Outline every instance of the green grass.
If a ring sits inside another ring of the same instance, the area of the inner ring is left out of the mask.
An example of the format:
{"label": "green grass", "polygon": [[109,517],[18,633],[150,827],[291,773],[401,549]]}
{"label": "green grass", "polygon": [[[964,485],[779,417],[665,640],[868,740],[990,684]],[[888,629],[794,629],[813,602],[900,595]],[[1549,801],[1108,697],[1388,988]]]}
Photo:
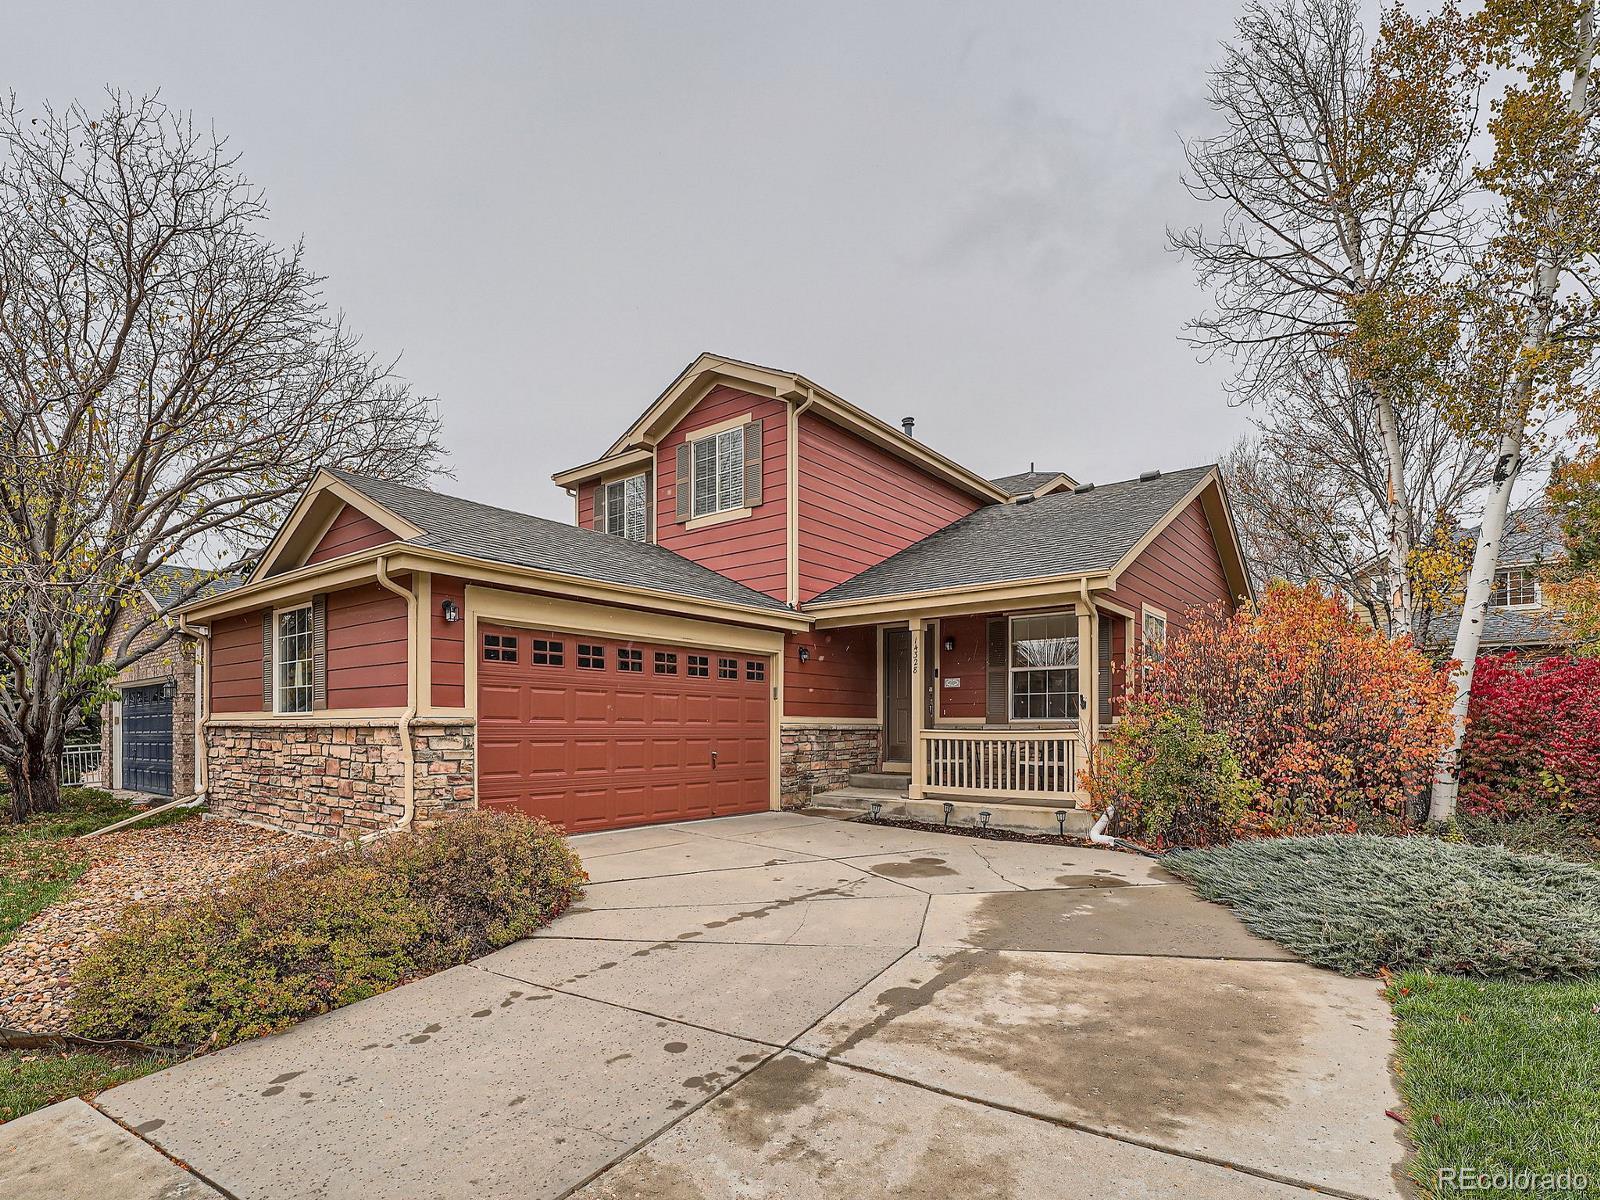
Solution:
{"label": "green grass", "polygon": [[1250,930],[1284,944],[1312,963],[1352,975],[1370,975],[1382,970],[1424,969],[1487,977],[1582,979],[1600,970],[1600,870],[1566,860],[1427,837],[1356,835],[1257,840],[1167,855],[1161,862],[1193,883],[1202,896],[1231,906]]}
{"label": "green grass", "polygon": [[[1387,990],[1398,1021],[1398,1066],[1415,1152],[1409,1171],[1426,1194],[1444,1197],[1593,1196],[1600,1185],[1600,980],[1577,983],[1482,981],[1410,971],[1396,978]],[[1538,1183],[1507,1178],[1502,1188],[1472,1189],[1440,1180],[1439,1171],[1464,1167],[1487,1173],[1525,1171],[1541,1176],[1573,1171],[1588,1176],[1588,1187],[1540,1187]]]}
{"label": "green grass", "polygon": [[[62,807],[56,812],[38,813],[21,823],[0,821],[0,842],[10,839],[59,839],[77,837],[94,831],[140,811],[105,791],[89,788],[62,788]],[[154,828],[188,819],[196,814],[193,809],[176,809],[150,818],[133,827],[139,829]]]}
{"label": "green grass", "polygon": [[53,1052],[37,1051],[0,1051],[0,1124],[58,1101],[96,1091],[131,1080],[170,1064],[174,1060],[159,1056],[139,1056],[87,1051]]}

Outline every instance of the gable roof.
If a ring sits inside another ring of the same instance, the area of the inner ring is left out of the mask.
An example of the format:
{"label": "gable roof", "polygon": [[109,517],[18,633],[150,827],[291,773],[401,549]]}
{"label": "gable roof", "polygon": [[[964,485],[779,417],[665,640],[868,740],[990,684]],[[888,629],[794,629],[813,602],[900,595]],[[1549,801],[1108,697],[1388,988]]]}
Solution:
{"label": "gable roof", "polygon": [[785,603],[748,587],[665,548],[398,483],[335,470],[328,474],[422,531],[401,543],[608,584],[646,588],[690,598],[778,612],[793,612]]}
{"label": "gable roof", "polygon": [[211,598],[242,586],[245,581],[247,571],[228,571],[216,572],[203,568],[165,564],[151,570],[142,580],[142,587],[157,612],[163,614],[177,607]]}
{"label": "gable roof", "polygon": [[1026,495],[1038,495],[1042,489],[1058,490],[1049,486],[1058,483],[1064,488],[1069,488],[1075,485],[1075,481],[1067,473],[1058,471],[1039,471],[1031,469],[1027,471],[995,478],[989,481],[1013,498]]}
{"label": "gable roof", "polygon": [[812,599],[806,608],[885,597],[1031,579],[1106,574],[1117,568],[1125,557],[1209,480],[1218,481],[1217,468],[1211,465],[1050,495],[1032,501],[983,507]]}
{"label": "gable roof", "polygon": [[722,384],[807,409],[987,503],[1010,499],[991,482],[887,422],[846,401],[798,373],[775,369],[709,352],[701,352],[640,415],[600,458],[553,475],[555,483],[569,488],[631,461],[641,447],[652,449],[712,389]]}

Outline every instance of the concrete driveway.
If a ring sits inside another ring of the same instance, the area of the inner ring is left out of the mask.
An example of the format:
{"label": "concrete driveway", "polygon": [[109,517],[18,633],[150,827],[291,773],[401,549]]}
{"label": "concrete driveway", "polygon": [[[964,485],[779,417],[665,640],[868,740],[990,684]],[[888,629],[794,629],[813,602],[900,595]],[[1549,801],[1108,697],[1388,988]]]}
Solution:
{"label": "concrete driveway", "polygon": [[1384,1110],[1398,1104],[1388,1071],[1390,1017],[1376,986],[1300,965],[1143,858],[1102,851],[960,838],[790,814],[764,814],[574,838],[593,879],[587,898],[540,937],[273,1036],[224,1051],[0,1128],[0,1194],[24,1197],[378,1197],[1041,1197],[1389,1197],[1397,1194],[1402,1142]]}

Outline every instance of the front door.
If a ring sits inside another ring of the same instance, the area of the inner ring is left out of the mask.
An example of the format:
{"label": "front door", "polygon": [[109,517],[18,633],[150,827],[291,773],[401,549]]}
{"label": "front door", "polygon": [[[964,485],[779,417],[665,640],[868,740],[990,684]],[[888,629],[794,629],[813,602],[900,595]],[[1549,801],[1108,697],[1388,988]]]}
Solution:
{"label": "front door", "polygon": [[[887,762],[910,763],[912,750],[911,712],[912,684],[911,634],[908,629],[890,629],[884,631],[884,707],[885,727],[884,758]],[[924,630],[924,727],[931,726],[933,719],[932,704],[936,682],[932,654],[932,628]]]}
{"label": "front door", "polygon": [[172,794],[172,739],[173,729],[171,693],[165,683],[124,689],[122,697],[122,787],[128,790],[165,796]]}

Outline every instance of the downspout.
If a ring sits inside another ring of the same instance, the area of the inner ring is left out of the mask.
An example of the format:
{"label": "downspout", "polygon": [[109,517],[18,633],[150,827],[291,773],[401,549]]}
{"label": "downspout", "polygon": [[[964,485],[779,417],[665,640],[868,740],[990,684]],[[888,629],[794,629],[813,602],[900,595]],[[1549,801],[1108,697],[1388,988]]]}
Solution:
{"label": "downspout", "polygon": [[[413,644],[412,632],[408,632],[408,704],[398,723],[398,733],[402,751],[403,781],[403,812],[397,827],[400,831],[409,830],[413,824],[415,806],[414,787],[415,766],[412,729],[418,707],[417,684],[417,656],[422,649]],[[388,575],[388,556],[380,556],[376,563],[376,579],[381,586],[404,599],[407,606],[407,630],[414,631],[416,627],[417,597],[412,589],[399,587]]]}

